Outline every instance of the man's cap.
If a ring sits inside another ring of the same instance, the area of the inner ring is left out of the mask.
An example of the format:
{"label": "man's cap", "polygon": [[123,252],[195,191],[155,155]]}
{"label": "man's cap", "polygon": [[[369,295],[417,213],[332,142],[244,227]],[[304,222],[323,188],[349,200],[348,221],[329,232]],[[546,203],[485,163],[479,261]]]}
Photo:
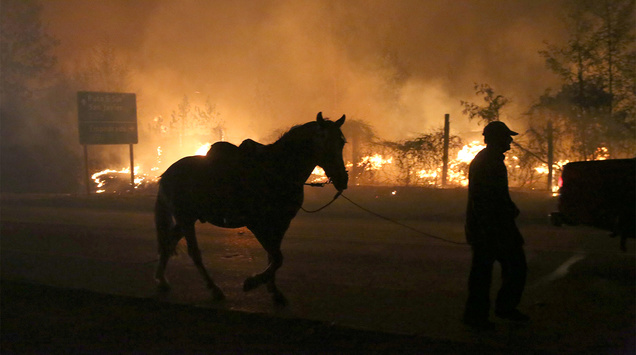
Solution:
{"label": "man's cap", "polygon": [[513,131],[508,128],[506,124],[500,121],[492,121],[486,125],[483,131],[483,135],[486,137],[499,136],[515,136],[519,134]]}

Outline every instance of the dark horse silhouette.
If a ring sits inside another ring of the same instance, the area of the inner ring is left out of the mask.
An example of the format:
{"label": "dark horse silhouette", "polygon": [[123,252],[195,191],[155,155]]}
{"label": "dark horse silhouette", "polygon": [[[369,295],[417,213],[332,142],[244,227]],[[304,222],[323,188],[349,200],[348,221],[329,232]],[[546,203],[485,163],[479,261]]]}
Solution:
{"label": "dark horse silhouette", "polygon": [[275,285],[275,274],[282,264],[281,242],[287,229],[303,203],[304,183],[317,165],[323,168],[339,193],[348,187],[348,175],[343,162],[342,153],[345,140],[340,128],[346,119],[344,115],[335,122],[325,119],[319,112],[316,121],[293,127],[272,145],[262,145],[251,140],[245,140],[239,147],[226,142],[216,142],[205,156],[192,156],[183,158],[169,167],[161,177],[155,209],[155,219],[160,257],[155,276],[160,289],[166,290],[170,288],[164,275],[168,260],[175,252],[177,243],[182,237],[186,238],[189,254],[216,300],[224,299],[224,294],[209,275],[203,264],[195,233],[195,221],[208,222],[220,227],[235,228],[246,226],[254,235],[268,254],[269,264],[263,272],[247,278],[242,286],[245,292],[265,283],[276,304],[284,305],[288,302]]}

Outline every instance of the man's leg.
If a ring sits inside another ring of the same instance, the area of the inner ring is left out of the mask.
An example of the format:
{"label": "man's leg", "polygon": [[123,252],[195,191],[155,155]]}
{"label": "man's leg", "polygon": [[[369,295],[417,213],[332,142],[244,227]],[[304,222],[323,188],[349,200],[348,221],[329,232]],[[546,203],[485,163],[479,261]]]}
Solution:
{"label": "man's leg", "polygon": [[468,283],[468,297],[464,314],[464,322],[471,325],[478,325],[481,323],[487,323],[489,314],[490,304],[489,294],[491,285],[493,264],[495,260],[493,252],[489,248],[481,246],[473,246],[472,250],[473,254],[470,273]]}
{"label": "man's leg", "polygon": [[501,263],[502,277],[502,285],[498,293],[495,305],[495,314],[501,318],[519,321],[527,321],[529,318],[518,311],[517,308],[520,303],[525,286],[527,274],[527,266],[525,254],[522,245],[517,245],[503,251],[496,258]]}

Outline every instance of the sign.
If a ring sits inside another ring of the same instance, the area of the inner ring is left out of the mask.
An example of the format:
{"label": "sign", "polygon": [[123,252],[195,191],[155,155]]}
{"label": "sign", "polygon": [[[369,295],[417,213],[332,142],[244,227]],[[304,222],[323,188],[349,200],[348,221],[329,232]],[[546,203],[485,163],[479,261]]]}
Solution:
{"label": "sign", "polygon": [[138,142],[137,125],[136,95],[132,93],[84,92],[78,92],[77,97],[78,106],[79,134],[80,144],[84,145],[93,144],[135,144]]}

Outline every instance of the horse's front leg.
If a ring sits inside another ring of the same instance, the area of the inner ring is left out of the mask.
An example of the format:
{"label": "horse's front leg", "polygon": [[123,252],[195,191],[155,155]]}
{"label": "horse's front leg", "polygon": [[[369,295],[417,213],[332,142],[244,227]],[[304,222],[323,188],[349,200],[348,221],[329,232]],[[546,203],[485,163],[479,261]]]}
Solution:
{"label": "horse's front leg", "polygon": [[277,270],[282,266],[283,258],[279,243],[277,246],[270,248],[265,248],[268,253],[268,267],[263,272],[247,278],[244,283],[244,291],[250,291],[263,284],[267,284],[267,288],[270,293],[272,293],[273,300],[277,305],[284,306],[288,303],[285,297],[278,289],[275,283],[275,275]]}

